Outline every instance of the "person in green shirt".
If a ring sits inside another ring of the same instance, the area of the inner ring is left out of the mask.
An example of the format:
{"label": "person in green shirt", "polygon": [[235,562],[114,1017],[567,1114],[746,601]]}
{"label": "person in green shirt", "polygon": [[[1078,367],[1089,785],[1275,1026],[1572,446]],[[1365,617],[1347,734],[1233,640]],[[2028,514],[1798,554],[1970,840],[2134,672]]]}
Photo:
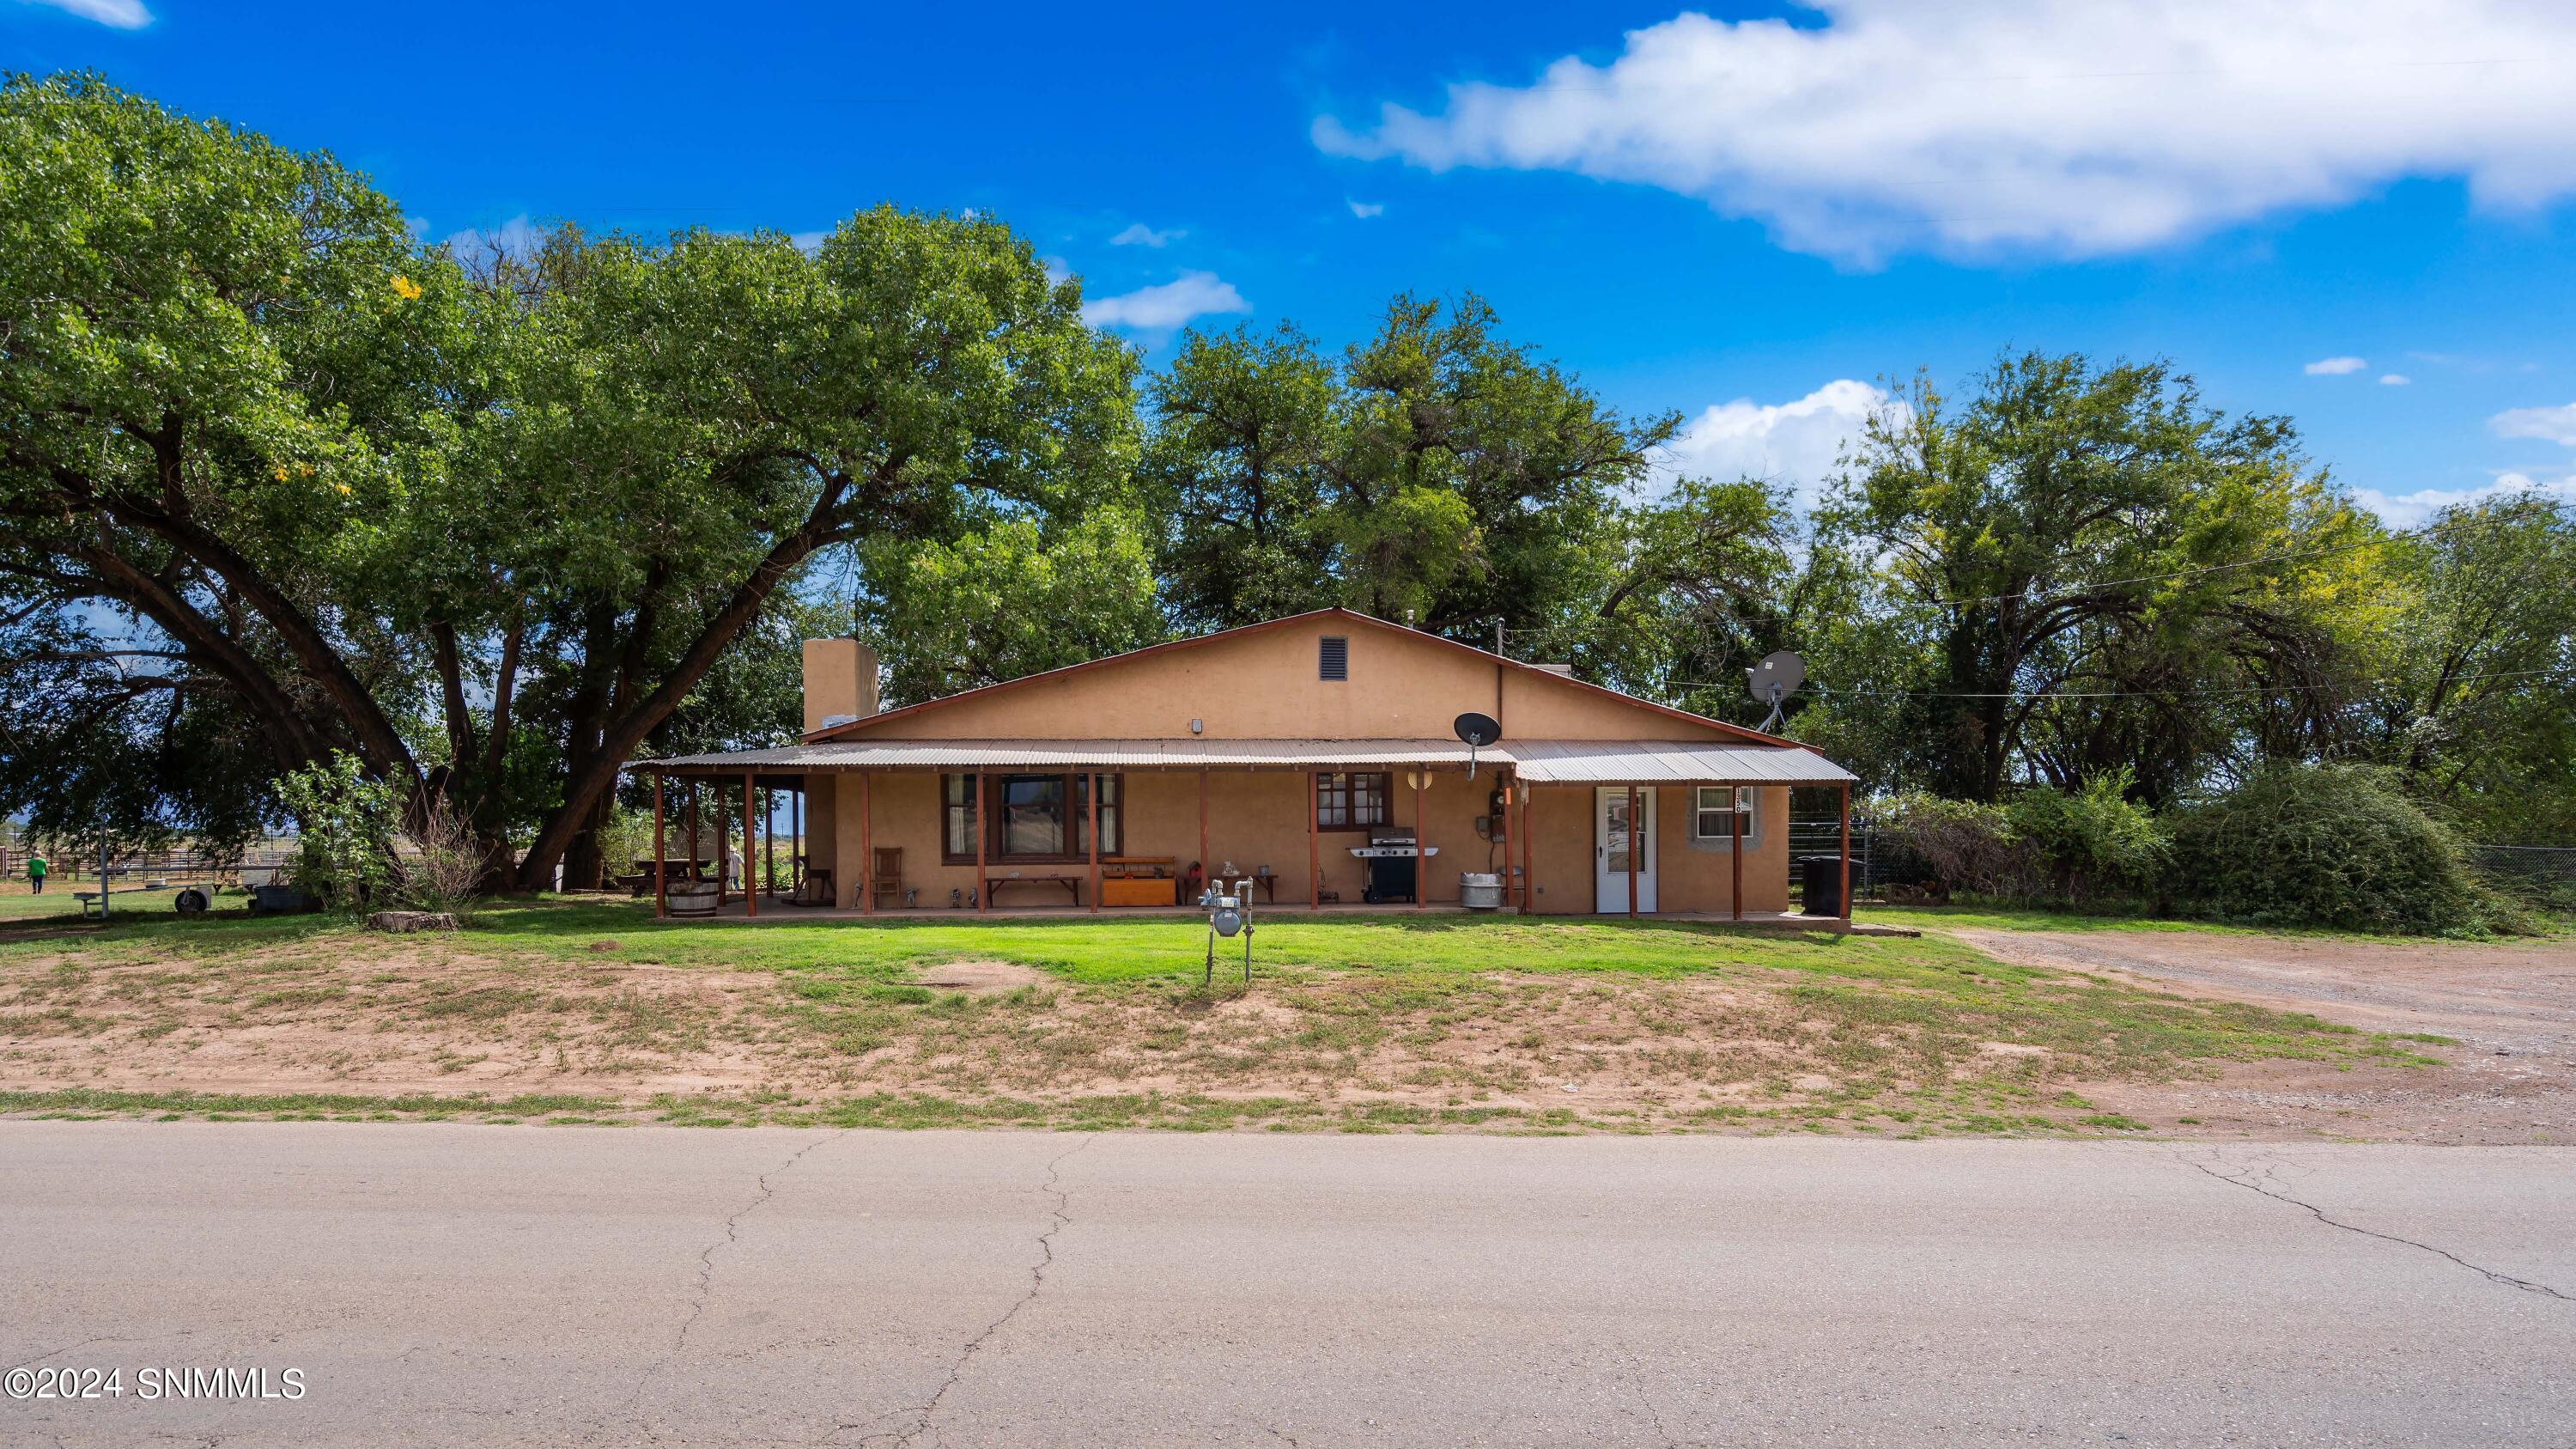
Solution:
{"label": "person in green shirt", "polygon": [[31,852],[27,861],[27,869],[34,893],[41,896],[49,866],[41,855]]}

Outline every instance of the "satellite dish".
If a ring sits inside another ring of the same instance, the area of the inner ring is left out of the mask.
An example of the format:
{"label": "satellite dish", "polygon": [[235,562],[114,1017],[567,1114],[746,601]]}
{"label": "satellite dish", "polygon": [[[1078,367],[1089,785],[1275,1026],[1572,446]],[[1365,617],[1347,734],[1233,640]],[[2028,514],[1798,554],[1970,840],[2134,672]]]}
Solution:
{"label": "satellite dish", "polygon": [[1769,655],[1747,671],[1749,692],[1755,703],[1768,706],[1770,713],[1759,728],[1768,733],[1780,723],[1785,699],[1805,682],[1804,660],[1794,652],[1780,651]]}
{"label": "satellite dish", "polygon": [[1468,777],[1472,781],[1475,776],[1476,750],[1496,743],[1503,737],[1499,721],[1480,713],[1468,712],[1457,716],[1453,723],[1453,729],[1459,738],[1470,745],[1470,765]]}

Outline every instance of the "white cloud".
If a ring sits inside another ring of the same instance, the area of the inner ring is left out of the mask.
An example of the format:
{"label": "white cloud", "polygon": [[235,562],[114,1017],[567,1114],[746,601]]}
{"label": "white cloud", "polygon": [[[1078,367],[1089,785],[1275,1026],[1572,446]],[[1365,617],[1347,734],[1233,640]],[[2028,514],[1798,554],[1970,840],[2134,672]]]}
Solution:
{"label": "white cloud", "polygon": [[2406,386],[2411,385],[2411,378],[2403,374],[2389,373],[2381,376],[2378,380],[2382,386]]}
{"label": "white cloud", "polygon": [[449,234],[442,242],[459,261],[471,262],[496,248],[516,258],[532,254],[544,240],[544,229],[533,223],[528,215],[520,214],[491,229],[468,228]]}
{"label": "white cloud", "polygon": [[1360,219],[1371,219],[1381,216],[1386,209],[1383,203],[1366,203],[1346,197],[1346,204],[1354,217]]}
{"label": "white cloud", "polygon": [[2576,191],[2576,86],[2576,7],[2551,0],[2021,0],[1812,0],[1824,24],[1798,28],[1776,18],[1724,23],[1693,12],[1627,34],[1621,54],[1604,66],[1564,56],[1528,87],[1456,82],[1430,114],[1386,103],[1371,124],[1318,117],[1311,135],[1325,152],[1361,158],[1395,157],[1436,171],[1461,166],[1564,171],[1667,188],[1768,224],[1785,246],[1862,263],[1917,247],[1956,255],[2021,250],[2078,256],[2133,251],[2288,209],[2342,205],[2403,177],[2463,177],[2481,206],[2530,208]]}
{"label": "white cloud", "polygon": [[2500,436],[2510,438],[2536,438],[2576,448],[2576,403],[2557,407],[2531,407],[2511,409],[2490,418],[2490,428]]}
{"label": "white cloud", "polygon": [[1046,277],[1051,285],[1062,283],[1073,276],[1073,270],[1069,262],[1060,255],[1048,254],[1038,257]]}
{"label": "white cloud", "polygon": [[1119,246],[1138,245],[1159,249],[1187,234],[1185,230],[1175,229],[1158,231],[1140,222],[1130,225],[1110,239],[1111,244]]}
{"label": "white cloud", "polygon": [[2356,356],[2335,356],[2304,364],[2303,371],[2308,375],[2345,375],[2363,371],[2367,365],[2366,360]]}
{"label": "white cloud", "polygon": [[1169,331],[1201,316],[1251,312],[1251,307],[1234,286],[1210,272],[1188,271],[1172,282],[1148,286],[1129,293],[1090,300],[1084,307],[1084,319],[1095,327],[1121,326],[1150,331]]}
{"label": "white cloud", "polygon": [[150,25],[155,17],[139,0],[33,0],[34,3],[52,6],[77,16],[119,29],[138,29]]}
{"label": "white cloud", "polygon": [[1794,401],[1769,406],[1743,398],[1707,407],[1670,446],[1662,470],[1668,477],[1696,476],[1723,482],[1747,476],[1790,485],[1802,503],[1813,504],[1826,480],[1837,472],[1837,460],[1871,413],[1893,408],[1901,415],[1904,405],[1875,385],[1840,378]]}
{"label": "white cloud", "polygon": [[2390,494],[2371,489],[2356,489],[2354,499],[2393,528],[2416,528],[2432,521],[2443,509],[2503,494],[2533,491],[2576,496],[2576,475],[2541,479],[2520,471],[2498,472],[2490,484],[2469,489],[2427,489],[2405,494]]}

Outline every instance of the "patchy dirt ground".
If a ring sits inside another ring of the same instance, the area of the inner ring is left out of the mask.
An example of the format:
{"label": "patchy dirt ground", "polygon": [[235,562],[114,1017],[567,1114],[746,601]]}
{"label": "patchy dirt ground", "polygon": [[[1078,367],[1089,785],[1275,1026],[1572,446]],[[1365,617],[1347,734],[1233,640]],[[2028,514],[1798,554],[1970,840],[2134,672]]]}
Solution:
{"label": "patchy dirt ground", "polygon": [[2080,1083],[2076,1089],[2114,1110],[2176,1135],[2273,1138],[2348,1137],[2435,1143],[2576,1143],[2576,943],[2409,943],[2147,931],[2071,933],[1954,929],[1950,934],[2004,961],[2100,974],[2206,998],[2308,1013],[2375,1033],[2448,1037],[2451,1044],[2409,1042],[2410,1048],[2446,1063],[2442,1070],[2350,1063],[2279,1061],[2222,1064],[2215,1080]]}

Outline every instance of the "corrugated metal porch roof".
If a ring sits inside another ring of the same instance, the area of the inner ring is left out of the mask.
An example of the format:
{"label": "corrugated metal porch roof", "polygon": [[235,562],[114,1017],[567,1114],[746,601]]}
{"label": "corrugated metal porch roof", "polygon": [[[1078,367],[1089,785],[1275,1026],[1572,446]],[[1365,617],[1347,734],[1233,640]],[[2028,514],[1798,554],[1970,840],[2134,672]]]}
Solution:
{"label": "corrugated metal porch roof", "polygon": [[[696,774],[884,769],[1008,769],[1038,767],[1071,769],[1326,768],[1341,766],[1465,765],[1469,747],[1455,739],[1374,740],[1149,738],[1131,739],[858,740],[637,761],[637,768]],[[1856,777],[1810,749],[1694,742],[1541,741],[1507,741],[1476,752],[1486,764],[1506,765],[1530,783],[1738,783],[1831,784],[1856,782]]]}

